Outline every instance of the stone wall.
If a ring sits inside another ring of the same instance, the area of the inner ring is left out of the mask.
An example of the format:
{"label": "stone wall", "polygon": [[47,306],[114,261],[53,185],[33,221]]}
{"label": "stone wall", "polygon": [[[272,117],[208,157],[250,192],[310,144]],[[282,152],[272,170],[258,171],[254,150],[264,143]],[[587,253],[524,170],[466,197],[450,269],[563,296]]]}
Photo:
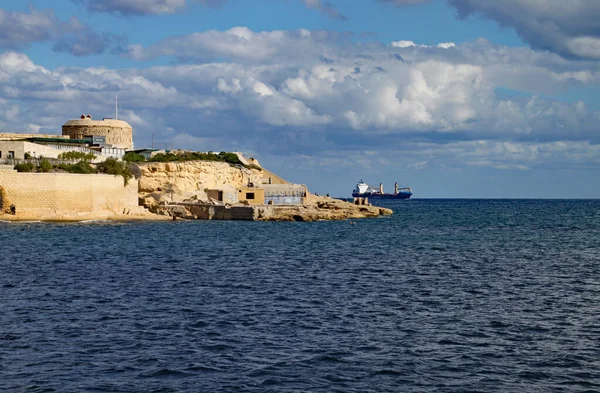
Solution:
{"label": "stone wall", "polygon": [[4,190],[1,210],[6,212],[12,203],[16,206],[17,212],[38,213],[42,215],[77,213],[103,211],[112,211],[116,213],[121,213],[126,209],[138,206],[138,197],[137,193],[138,181],[132,178],[125,187],[123,177],[110,175],[96,174],[87,175],[81,174],[55,173],[20,173],[8,171],[0,171],[0,187]]}
{"label": "stone wall", "polygon": [[238,190],[238,200],[241,202],[246,202],[251,205],[265,205],[265,193],[264,189],[256,188],[243,187]]}

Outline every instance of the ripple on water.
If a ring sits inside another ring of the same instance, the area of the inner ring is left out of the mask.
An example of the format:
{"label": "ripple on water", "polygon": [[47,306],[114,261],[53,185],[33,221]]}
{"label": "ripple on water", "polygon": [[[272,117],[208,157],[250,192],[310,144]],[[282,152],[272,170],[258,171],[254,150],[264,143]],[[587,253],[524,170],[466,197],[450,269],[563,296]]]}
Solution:
{"label": "ripple on water", "polygon": [[511,391],[544,392],[588,392],[600,390],[600,325],[596,319],[600,292],[600,201],[412,200],[388,204],[397,214],[383,220],[363,220],[350,227],[346,222],[287,223],[222,222],[146,223],[21,224],[0,222],[0,391],[15,392],[91,391],[106,392],[283,392],[416,392]]}

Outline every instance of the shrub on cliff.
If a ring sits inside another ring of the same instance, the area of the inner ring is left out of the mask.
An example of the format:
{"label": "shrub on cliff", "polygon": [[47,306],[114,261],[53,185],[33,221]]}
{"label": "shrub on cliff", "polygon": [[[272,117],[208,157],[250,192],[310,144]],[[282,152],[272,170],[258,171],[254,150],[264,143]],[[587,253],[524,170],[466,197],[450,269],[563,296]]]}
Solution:
{"label": "shrub on cliff", "polygon": [[166,162],[183,161],[180,156],[170,153],[168,153],[164,154],[160,153],[155,155],[148,161],[153,162]]}
{"label": "shrub on cliff", "polygon": [[43,172],[46,173],[51,171],[54,167],[47,158],[43,158],[40,163],[38,169],[39,172]]}
{"label": "shrub on cliff", "polygon": [[70,151],[68,152],[62,153],[58,155],[59,160],[60,159],[69,160],[75,160],[92,161],[97,157],[92,153],[87,153],[76,151]]}
{"label": "shrub on cliff", "polygon": [[150,158],[149,162],[174,162],[197,161],[204,161],[225,162],[234,165],[239,165],[244,166],[237,155],[238,154],[233,153],[221,152],[217,154],[210,152],[206,153],[198,152],[186,152],[179,154],[168,153],[164,154],[157,154]]}
{"label": "shrub on cliff", "polygon": [[141,154],[133,152],[127,152],[123,157],[123,161],[130,162],[145,162],[146,158]]}
{"label": "shrub on cliff", "polygon": [[97,166],[98,171],[102,173],[115,175],[119,175],[123,177],[125,186],[133,176],[133,175],[127,163],[117,160],[113,158],[108,158]]}
{"label": "shrub on cliff", "polygon": [[18,172],[33,172],[36,168],[36,167],[33,163],[27,162],[26,163],[16,164],[14,168]]}
{"label": "shrub on cliff", "polygon": [[91,166],[89,162],[85,161],[80,161],[75,164],[63,164],[59,165],[59,168],[66,171],[66,172],[80,174],[88,174],[97,173],[97,171]]}

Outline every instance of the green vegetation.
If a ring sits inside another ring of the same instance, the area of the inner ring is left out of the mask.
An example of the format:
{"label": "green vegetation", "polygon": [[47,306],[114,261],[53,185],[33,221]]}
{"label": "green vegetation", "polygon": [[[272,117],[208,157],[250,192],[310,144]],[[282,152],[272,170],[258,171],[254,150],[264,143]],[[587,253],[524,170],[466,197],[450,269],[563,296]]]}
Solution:
{"label": "green vegetation", "polygon": [[70,152],[61,153],[58,157],[58,159],[69,160],[91,161],[93,161],[96,157],[97,156],[92,153],[87,153],[75,151],[68,151]]}
{"label": "green vegetation", "polygon": [[58,168],[65,171],[70,173],[83,174],[88,174],[97,173],[97,170],[93,167],[92,167],[90,163],[86,161],[80,161],[74,164],[62,164],[58,165]]}
{"label": "green vegetation", "polygon": [[260,166],[253,164],[249,164],[251,165],[247,165],[248,170],[249,169],[253,169],[257,170],[262,171],[262,168]]}
{"label": "green vegetation", "polygon": [[40,162],[38,169],[39,172],[43,172],[46,173],[51,171],[54,167],[47,158],[43,158]]}
{"label": "green vegetation", "polygon": [[115,175],[119,175],[123,177],[126,186],[128,182],[133,176],[133,175],[127,163],[117,160],[113,158],[108,158],[97,166],[98,171],[102,173]]}
{"label": "green vegetation", "polygon": [[141,154],[133,152],[128,152],[123,156],[123,161],[136,163],[139,162],[145,162],[146,158]]}
{"label": "green vegetation", "polygon": [[77,174],[93,174],[98,173],[109,174],[117,176],[123,176],[125,185],[134,176],[128,164],[110,157],[105,161],[96,165],[91,164],[87,159],[82,159],[75,163],[71,164],[65,163],[53,164],[50,160],[43,158],[37,166],[31,162],[27,162],[15,165],[14,169],[20,172],[41,172],[45,173],[57,170]]}
{"label": "green vegetation", "polygon": [[234,153],[221,152],[217,154],[211,152],[207,153],[195,152],[188,152],[180,154],[167,153],[165,154],[157,154],[148,161],[153,162],[177,162],[194,161],[198,160],[205,161],[226,162],[232,165],[243,165],[236,154]]}
{"label": "green vegetation", "polygon": [[14,168],[18,172],[33,172],[36,170],[36,166],[33,163],[29,162],[25,162],[27,163],[16,164]]}

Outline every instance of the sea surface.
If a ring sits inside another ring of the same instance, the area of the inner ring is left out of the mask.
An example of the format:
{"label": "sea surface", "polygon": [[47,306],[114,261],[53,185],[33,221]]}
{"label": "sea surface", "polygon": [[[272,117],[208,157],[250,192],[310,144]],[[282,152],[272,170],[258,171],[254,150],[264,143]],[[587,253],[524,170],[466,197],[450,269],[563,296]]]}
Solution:
{"label": "sea surface", "polygon": [[381,202],[396,211],[392,217],[354,221],[299,223],[226,222],[212,221],[127,223],[0,223],[0,392],[600,392],[600,200],[420,200]]}

